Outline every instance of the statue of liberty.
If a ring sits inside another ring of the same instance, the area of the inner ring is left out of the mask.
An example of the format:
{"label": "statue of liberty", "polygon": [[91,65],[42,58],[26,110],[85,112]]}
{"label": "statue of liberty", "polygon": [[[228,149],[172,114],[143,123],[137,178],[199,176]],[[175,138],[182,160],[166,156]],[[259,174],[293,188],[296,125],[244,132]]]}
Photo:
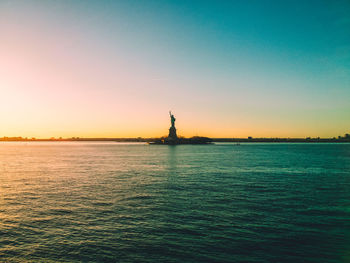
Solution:
{"label": "statue of liberty", "polygon": [[174,116],[174,115],[171,114],[171,111],[169,111],[169,113],[171,120],[171,127],[175,127],[175,123],[176,119]]}
{"label": "statue of liberty", "polygon": [[174,116],[171,112],[170,110],[169,113],[171,120],[171,126],[169,130],[169,133],[168,138],[172,139],[173,140],[177,140],[177,137],[175,125],[176,118]]}

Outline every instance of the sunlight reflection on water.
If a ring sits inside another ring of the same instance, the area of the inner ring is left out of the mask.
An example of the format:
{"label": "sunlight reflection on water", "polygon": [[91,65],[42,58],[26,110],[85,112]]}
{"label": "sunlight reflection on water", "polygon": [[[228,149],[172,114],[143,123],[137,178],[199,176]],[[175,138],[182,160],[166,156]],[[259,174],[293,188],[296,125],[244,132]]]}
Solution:
{"label": "sunlight reflection on water", "polygon": [[45,261],[78,262],[83,261],[116,262],[235,262],[239,261],[256,262],[306,262],[340,262],[345,259],[349,248],[350,144],[242,144],[238,146],[232,144],[164,146],[130,143],[81,143],[81,142],[16,143],[0,143],[0,261]]}

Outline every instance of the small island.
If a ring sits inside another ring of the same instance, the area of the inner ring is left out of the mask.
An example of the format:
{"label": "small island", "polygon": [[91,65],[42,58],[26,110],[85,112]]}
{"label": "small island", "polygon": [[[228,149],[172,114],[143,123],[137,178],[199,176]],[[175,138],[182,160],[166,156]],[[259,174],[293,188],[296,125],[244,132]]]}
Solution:
{"label": "small island", "polygon": [[169,133],[168,137],[163,137],[153,140],[155,141],[149,142],[149,144],[166,145],[170,145],[189,144],[212,144],[213,140],[207,137],[203,137],[197,136],[189,138],[185,138],[179,137],[177,136],[177,132],[175,127],[175,123],[176,119],[172,113],[171,114],[171,110],[169,113],[171,122],[171,126],[169,129]]}

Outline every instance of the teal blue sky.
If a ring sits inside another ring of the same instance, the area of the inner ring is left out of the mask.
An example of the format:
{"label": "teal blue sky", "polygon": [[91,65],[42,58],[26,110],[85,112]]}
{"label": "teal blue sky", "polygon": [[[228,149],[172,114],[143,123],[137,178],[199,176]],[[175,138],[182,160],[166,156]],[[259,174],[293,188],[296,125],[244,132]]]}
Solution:
{"label": "teal blue sky", "polygon": [[[172,109],[178,118],[178,127],[183,135],[200,134],[217,137],[274,136],[293,137],[317,136],[331,137],[343,134],[350,131],[350,1],[0,1],[0,30],[3,42],[0,46],[0,53],[7,58],[0,63],[0,73],[3,77],[2,90],[9,97],[3,105],[1,118],[8,128],[1,133],[34,136],[137,136],[148,136],[166,133],[168,122],[167,110]],[[27,99],[19,103],[17,94],[28,94]],[[49,116],[55,116],[56,122],[49,120]],[[37,132],[38,128],[47,132]]]}

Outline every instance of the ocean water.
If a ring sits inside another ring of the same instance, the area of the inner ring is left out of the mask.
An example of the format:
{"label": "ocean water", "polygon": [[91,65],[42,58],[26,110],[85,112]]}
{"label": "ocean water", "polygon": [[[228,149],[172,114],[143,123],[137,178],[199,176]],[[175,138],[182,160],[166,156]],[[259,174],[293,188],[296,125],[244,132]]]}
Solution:
{"label": "ocean water", "polygon": [[0,143],[0,262],[350,262],[350,144],[233,144],[164,146],[160,145],[109,143],[55,142],[42,143],[38,142],[16,143]]}

